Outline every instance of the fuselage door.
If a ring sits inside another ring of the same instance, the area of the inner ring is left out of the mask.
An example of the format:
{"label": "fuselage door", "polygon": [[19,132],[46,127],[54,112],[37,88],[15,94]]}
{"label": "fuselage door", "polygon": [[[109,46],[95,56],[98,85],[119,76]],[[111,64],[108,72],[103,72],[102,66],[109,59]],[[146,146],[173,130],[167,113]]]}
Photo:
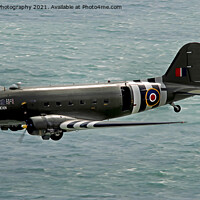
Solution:
{"label": "fuselage door", "polygon": [[123,86],[122,88],[121,86],[122,98],[122,111],[130,111],[131,109],[131,92],[129,87],[125,86]]}

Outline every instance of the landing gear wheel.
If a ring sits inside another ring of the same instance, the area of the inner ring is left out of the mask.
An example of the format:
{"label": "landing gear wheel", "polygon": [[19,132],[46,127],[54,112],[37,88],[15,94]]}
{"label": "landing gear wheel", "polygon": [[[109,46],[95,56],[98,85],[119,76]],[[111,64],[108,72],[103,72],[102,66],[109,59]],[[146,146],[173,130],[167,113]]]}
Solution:
{"label": "landing gear wheel", "polygon": [[174,105],[174,111],[176,112],[180,112],[181,110],[181,106],[180,105],[176,105],[175,107]]}
{"label": "landing gear wheel", "polygon": [[44,135],[42,136],[41,136],[43,140],[49,140],[50,138],[50,136],[48,135]]}
{"label": "landing gear wheel", "polygon": [[57,141],[61,139],[63,135],[63,133],[58,133],[60,134],[52,134],[50,137],[52,140]]}

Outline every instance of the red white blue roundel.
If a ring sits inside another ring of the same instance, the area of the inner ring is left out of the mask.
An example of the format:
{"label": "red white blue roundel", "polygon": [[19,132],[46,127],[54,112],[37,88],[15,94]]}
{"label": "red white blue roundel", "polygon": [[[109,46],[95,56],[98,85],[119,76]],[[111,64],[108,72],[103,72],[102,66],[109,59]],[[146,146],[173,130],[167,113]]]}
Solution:
{"label": "red white blue roundel", "polygon": [[153,88],[152,88],[148,90],[147,91],[145,97],[146,103],[147,105],[152,107],[153,106],[157,105],[159,103],[160,99],[160,94],[158,90]]}

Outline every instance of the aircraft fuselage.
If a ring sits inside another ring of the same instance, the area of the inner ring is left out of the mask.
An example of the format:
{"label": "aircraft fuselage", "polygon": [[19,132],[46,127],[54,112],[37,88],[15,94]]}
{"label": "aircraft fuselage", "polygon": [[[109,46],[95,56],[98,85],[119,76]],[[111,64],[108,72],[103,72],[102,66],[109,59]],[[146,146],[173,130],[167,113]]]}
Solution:
{"label": "aircraft fuselage", "polygon": [[[145,81],[134,81],[118,83],[111,83],[88,85],[75,85],[65,86],[47,87],[15,89],[4,90],[0,91],[0,120],[23,120],[28,117],[43,115],[57,114],[61,115],[70,116],[76,118],[105,120],[143,111],[166,104],[167,100],[167,92],[165,86],[161,81],[156,83]],[[147,91],[151,90],[152,92],[151,96],[147,96]]]}

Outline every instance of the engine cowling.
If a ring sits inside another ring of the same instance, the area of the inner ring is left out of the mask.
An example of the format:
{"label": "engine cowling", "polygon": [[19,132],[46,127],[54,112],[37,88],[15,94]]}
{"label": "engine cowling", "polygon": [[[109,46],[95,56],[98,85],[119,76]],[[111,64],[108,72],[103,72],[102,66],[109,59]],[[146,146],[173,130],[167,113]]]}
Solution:
{"label": "engine cowling", "polygon": [[42,136],[43,139],[49,139],[50,137],[54,140],[59,140],[62,136],[63,134],[63,130],[60,129],[60,124],[68,120],[71,120],[75,118],[73,118],[61,115],[48,115],[44,116],[38,116],[32,117],[27,120],[26,119],[27,129],[28,133],[32,135],[37,135]]}

